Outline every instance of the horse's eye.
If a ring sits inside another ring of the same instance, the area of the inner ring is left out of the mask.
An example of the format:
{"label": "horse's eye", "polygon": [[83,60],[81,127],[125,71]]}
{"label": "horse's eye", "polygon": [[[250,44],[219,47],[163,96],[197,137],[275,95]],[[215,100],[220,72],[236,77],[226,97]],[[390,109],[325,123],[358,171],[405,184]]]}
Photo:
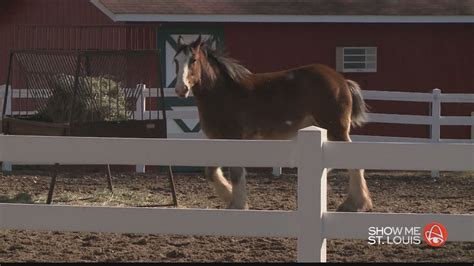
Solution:
{"label": "horse's eye", "polygon": [[190,58],[189,64],[193,64],[197,61],[196,60],[195,58]]}

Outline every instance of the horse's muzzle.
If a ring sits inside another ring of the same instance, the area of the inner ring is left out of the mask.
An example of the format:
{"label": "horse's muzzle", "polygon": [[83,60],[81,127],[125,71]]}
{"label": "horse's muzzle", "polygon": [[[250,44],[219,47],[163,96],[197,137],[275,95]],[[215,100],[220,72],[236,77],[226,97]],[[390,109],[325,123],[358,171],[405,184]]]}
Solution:
{"label": "horse's muzzle", "polygon": [[189,94],[189,88],[185,85],[181,88],[176,87],[175,90],[176,93],[179,98],[187,98]]}

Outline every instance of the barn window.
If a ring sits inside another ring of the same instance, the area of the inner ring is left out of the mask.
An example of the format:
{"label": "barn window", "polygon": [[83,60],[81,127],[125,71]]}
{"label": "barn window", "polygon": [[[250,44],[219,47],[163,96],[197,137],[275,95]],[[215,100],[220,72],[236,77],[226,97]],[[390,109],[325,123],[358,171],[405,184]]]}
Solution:
{"label": "barn window", "polygon": [[377,72],[377,47],[336,47],[336,69],[340,72],[348,73],[349,72]]}

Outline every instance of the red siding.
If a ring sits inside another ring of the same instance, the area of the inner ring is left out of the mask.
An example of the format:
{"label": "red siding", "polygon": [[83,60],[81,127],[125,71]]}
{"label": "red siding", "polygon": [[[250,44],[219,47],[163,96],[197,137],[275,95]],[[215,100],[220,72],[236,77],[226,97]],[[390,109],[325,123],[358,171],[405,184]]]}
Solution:
{"label": "red siding", "polygon": [[[43,27],[36,28],[35,33],[25,30],[17,30],[18,27],[26,25],[34,26],[47,25],[61,26],[84,25],[103,25],[114,24],[111,20],[87,0],[0,0],[0,84],[3,84],[6,78],[7,59],[8,49],[19,48],[45,48],[46,44],[50,48],[68,48],[61,44],[61,40],[68,37],[55,34]],[[26,37],[28,36],[39,36],[36,38]]]}
{"label": "red siding", "polygon": [[365,89],[375,90],[386,89],[395,90],[399,89],[404,90],[426,92],[438,87],[449,93],[474,92],[474,24],[319,24],[227,24],[225,28],[225,35],[226,45],[232,55],[240,59],[253,70],[257,72],[278,70],[311,63],[321,63],[335,67],[335,46],[378,46],[378,73],[356,73],[346,74],[347,78],[358,80]]}
{"label": "red siding", "polygon": [[[435,88],[439,88],[445,93],[474,93],[474,24],[271,24],[235,23],[225,25],[225,43],[231,55],[237,58],[255,72],[274,71],[312,63],[321,63],[335,68],[336,46],[378,46],[378,68],[376,73],[346,73],[345,77],[358,81],[364,90],[380,90],[422,92],[430,92]],[[425,137],[429,136],[429,128],[425,126],[370,124],[354,132],[378,135]],[[373,112],[425,115],[429,113],[428,105],[420,103],[399,103],[380,101],[368,101]],[[442,127],[442,138],[470,138],[470,127]],[[448,109],[441,109],[451,115],[469,115],[474,109],[474,104],[450,104]]]}

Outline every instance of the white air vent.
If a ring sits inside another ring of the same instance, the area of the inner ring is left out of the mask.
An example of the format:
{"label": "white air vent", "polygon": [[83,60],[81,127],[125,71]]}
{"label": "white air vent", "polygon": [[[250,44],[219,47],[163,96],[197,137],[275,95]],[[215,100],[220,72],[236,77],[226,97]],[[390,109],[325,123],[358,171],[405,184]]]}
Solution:
{"label": "white air vent", "polygon": [[377,47],[336,47],[336,67],[337,71],[345,73],[354,72],[377,72]]}

